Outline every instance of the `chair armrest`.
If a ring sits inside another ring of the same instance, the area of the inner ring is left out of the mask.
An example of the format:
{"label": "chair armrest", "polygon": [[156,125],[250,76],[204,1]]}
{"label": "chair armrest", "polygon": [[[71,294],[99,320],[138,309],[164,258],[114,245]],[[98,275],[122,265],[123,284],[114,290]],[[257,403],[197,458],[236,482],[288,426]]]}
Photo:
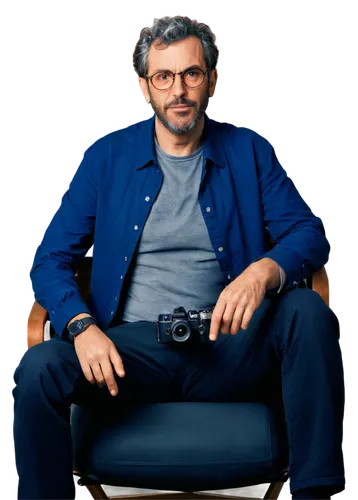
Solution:
{"label": "chair armrest", "polygon": [[316,291],[322,298],[328,307],[329,305],[329,283],[327,273],[324,266],[318,271],[313,273],[312,278],[312,290]]}
{"label": "chair armrest", "polygon": [[27,329],[27,333],[28,349],[34,345],[44,341],[44,330],[46,322],[49,318],[48,313],[39,303],[35,301],[33,305],[28,319]]}
{"label": "chair armrest", "polygon": [[[36,300],[32,307],[28,320],[27,332],[28,348],[32,347],[32,346],[44,341],[44,333],[46,321],[50,319],[48,313]],[[84,256],[79,263],[75,275],[75,279],[81,295],[87,305],[89,301],[90,289],[90,281],[92,266],[92,256]]]}

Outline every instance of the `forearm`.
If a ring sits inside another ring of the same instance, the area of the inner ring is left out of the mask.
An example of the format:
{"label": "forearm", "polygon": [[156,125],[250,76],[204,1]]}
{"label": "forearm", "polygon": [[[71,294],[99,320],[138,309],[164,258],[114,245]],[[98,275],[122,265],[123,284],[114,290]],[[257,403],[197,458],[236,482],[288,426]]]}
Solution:
{"label": "forearm", "polygon": [[56,262],[52,259],[48,258],[47,260],[35,257],[35,262],[30,273],[30,277],[32,281],[32,285],[35,295],[35,300],[48,311],[49,319],[58,337],[63,338],[64,333],[66,337],[66,327],[69,321],[76,316],[82,314],[86,314],[90,315],[90,311],[82,297],[76,282],[73,270],[70,266]]}

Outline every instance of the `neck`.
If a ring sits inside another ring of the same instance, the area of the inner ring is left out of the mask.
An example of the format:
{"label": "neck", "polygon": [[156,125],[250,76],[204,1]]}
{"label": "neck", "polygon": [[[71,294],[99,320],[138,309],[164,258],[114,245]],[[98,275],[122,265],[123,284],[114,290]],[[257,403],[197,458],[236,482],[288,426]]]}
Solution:
{"label": "neck", "polygon": [[167,154],[174,156],[187,156],[193,153],[201,146],[201,142],[204,125],[204,115],[197,124],[196,127],[187,133],[178,135],[173,133],[169,130],[160,122],[156,115],[155,120],[155,132],[157,141],[161,149]]}

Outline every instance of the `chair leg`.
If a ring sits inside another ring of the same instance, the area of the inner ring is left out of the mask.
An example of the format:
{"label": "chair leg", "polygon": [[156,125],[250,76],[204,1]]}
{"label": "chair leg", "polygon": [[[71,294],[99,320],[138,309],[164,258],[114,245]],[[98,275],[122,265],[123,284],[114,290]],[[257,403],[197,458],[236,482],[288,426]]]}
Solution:
{"label": "chair leg", "polygon": [[89,485],[85,484],[86,488],[88,489],[94,500],[108,500],[109,498],[106,494],[101,485],[97,484],[93,485]]}
{"label": "chair leg", "polygon": [[196,490],[195,494],[199,500],[219,500],[223,499],[232,500],[280,500],[280,495],[286,483],[281,482],[277,482],[275,483],[260,484],[253,486],[247,486],[239,488],[233,488],[226,490],[213,490],[200,492]]}
{"label": "chair leg", "polygon": [[[270,488],[268,492],[266,493],[265,500],[283,500],[282,494],[283,496],[283,490],[285,489],[286,483],[280,482],[282,483],[272,483]],[[289,498],[288,495],[287,498]],[[286,494],[285,497],[286,499]]]}

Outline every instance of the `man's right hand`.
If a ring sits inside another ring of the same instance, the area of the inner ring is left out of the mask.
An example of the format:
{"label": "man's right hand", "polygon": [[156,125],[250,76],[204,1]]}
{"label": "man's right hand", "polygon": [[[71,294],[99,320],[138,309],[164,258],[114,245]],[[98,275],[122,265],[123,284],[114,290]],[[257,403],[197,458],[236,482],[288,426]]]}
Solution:
{"label": "man's right hand", "polygon": [[119,377],[124,377],[125,373],[122,360],[113,342],[99,329],[97,325],[91,324],[84,331],[76,336],[74,340],[74,346],[84,374],[87,380],[92,384],[98,383],[99,386],[103,386],[107,383],[108,389],[113,396],[116,396],[118,392],[118,387],[113,374],[112,363]]}

